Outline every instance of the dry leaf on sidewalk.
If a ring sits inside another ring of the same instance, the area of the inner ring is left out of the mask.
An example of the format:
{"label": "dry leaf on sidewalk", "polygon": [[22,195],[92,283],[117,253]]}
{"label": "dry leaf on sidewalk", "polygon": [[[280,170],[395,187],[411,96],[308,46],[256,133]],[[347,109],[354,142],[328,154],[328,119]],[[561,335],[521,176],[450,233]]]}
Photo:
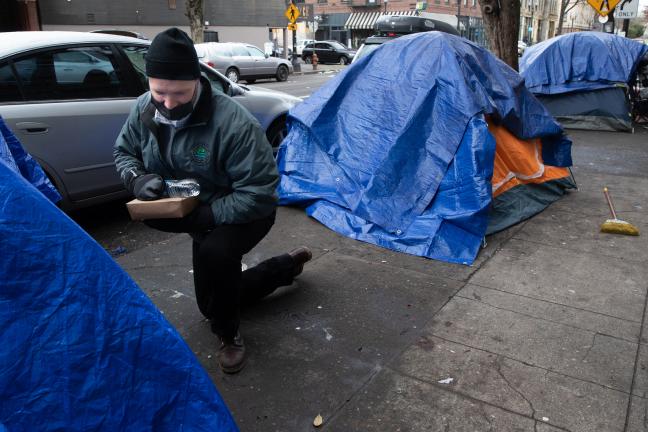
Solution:
{"label": "dry leaf on sidewalk", "polygon": [[313,425],[316,427],[322,426],[323,420],[322,416],[318,414],[315,418],[313,422]]}

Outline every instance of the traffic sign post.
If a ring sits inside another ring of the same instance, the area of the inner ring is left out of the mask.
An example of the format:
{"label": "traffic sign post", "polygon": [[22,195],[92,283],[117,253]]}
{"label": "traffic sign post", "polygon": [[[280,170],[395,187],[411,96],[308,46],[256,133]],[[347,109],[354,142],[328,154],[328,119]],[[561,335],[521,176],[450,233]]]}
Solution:
{"label": "traffic sign post", "polygon": [[289,22],[287,29],[292,31],[292,62],[294,71],[300,71],[300,67],[297,60],[296,45],[297,45],[296,40],[297,33],[296,32],[297,28],[296,23],[297,20],[300,15],[299,9],[291,2],[287,8],[284,14]]}

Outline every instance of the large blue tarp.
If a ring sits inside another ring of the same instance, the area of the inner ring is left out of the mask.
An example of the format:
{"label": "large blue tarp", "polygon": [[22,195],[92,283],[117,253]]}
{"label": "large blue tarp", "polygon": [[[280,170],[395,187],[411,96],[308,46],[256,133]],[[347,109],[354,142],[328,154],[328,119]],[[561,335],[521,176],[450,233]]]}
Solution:
{"label": "large blue tarp", "polygon": [[32,185],[30,173],[40,170],[34,164],[26,177],[22,175],[26,154],[22,149],[22,160],[11,160],[10,152],[0,150],[0,304],[0,431],[19,432],[46,431],[236,431],[237,427],[209,377],[183,340],[141,290],[101,247]]}
{"label": "large blue tarp", "polygon": [[542,137],[544,162],[556,166],[571,166],[571,142],[565,137],[561,128],[525,87],[519,75],[487,51],[465,39],[440,32],[429,32],[399,38],[382,46],[358,61],[289,112],[289,133],[278,152],[278,164],[282,175],[279,187],[280,203],[306,205],[308,214],[343,235],[407,253],[453,262],[471,264],[475,258],[488,223],[495,142],[488,130],[486,115],[522,139]]}
{"label": "large blue tarp", "polygon": [[613,87],[620,84],[625,86],[632,78],[638,63],[648,51],[648,46],[628,38],[601,32],[576,32],[552,38],[527,48],[520,62],[520,73],[524,78],[528,89],[537,94],[556,94]]}

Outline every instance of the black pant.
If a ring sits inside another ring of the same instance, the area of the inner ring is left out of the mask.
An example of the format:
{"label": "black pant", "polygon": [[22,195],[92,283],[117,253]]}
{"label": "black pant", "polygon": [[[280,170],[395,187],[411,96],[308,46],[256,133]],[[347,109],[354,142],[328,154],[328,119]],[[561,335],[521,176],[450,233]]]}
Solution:
{"label": "black pant", "polygon": [[242,272],[242,257],[259,243],[269,231],[274,222],[275,213],[266,218],[248,223],[235,225],[220,225],[208,233],[193,236],[193,262],[195,291],[199,309],[211,322],[212,331],[223,338],[230,339],[236,335],[239,326],[241,305],[251,303],[262,298],[271,293],[279,286],[289,285],[293,282],[294,264],[290,255],[286,254],[271,258]]}

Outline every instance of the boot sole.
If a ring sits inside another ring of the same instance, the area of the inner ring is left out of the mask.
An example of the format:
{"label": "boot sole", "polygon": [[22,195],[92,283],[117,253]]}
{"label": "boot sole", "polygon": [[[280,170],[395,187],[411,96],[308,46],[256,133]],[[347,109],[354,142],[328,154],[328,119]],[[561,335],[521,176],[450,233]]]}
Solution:
{"label": "boot sole", "polygon": [[221,369],[224,373],[231,374],[235,374],[239,372],[246,366],[247,360],[248,359],[244,359],[239,365],[232,367],[225,367],[221,365],[219,365]]}

